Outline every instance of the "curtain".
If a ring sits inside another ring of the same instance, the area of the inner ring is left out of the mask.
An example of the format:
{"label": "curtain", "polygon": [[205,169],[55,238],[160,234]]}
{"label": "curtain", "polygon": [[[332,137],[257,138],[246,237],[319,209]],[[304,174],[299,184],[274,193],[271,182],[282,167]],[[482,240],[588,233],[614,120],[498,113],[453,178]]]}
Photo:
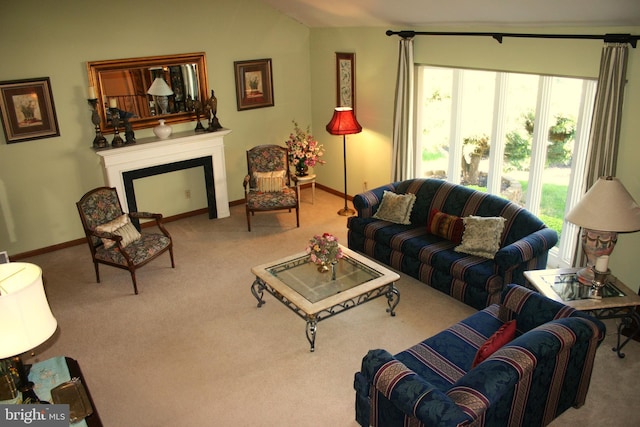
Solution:
{"label": "curtain", "polygon": [[[601,56],[599,75],[591,124],[591,131],[589,139],[586,166],[586,171],[583,183],[583,192],[587,192],[600,176],[615,176],[619,142],[620,126],[628,56],[628,43],[611,43],[605,42]],[[575,242],[576,247],[573,265],[584,265],[584,259],[581,248],[580,235]]]}
{"label": "curtain", "polygon": [[399,46],[399,55],[394,112],[393,135],[392,172],[392,181],[400,181],[414,177],[415,138],[413,132],[414,69],[413,56],[413,38],[401,38]]}

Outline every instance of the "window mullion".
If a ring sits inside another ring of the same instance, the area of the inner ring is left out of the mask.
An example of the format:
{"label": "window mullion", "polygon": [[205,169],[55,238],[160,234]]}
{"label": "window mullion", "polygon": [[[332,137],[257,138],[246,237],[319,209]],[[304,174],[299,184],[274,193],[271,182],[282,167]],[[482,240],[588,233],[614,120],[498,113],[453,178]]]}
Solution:
{"label": "window mullion", "polygon": [[449,150],[449,172],[448,181],[459,184],[462,170],[461,166],[462,150],[462,101],[464,85],[464,70],[453,70],[452,86],[450,127]]}
{"label": "window mullion", "polygon": [[[575,141],[571,164],[571,172],[565,207],[565,216],[579,201],[585,192],[584,179],[585,174],[589,135],[589,131],[591,126],[591,120],[595,99],[595,95],[597,84],[596,80],[583,80],[580,105],[576,126]],[[579,227],[564,220],[562,231],[563,236],[560,242],[559,251],[559,262],[561,266],[566,267],[571,266]]]}
{"label": "window mullion", "polygon": [[507,96],[508,74],[500,72],[496,74],[494,100],[494,111],[490,150],[489,167],[489,171],[487,183],[487,192],[499,195],[501,192],[501,183],[505,145],[505,129]]}
{"label": "window mullion", "polygon": [[539,215],[542,189],[542,177],[545,165],[548,136],[548,127],[550,111],[552,84],[552,77],[546,76],[540,76],[539,80],[537,101],[532,146],[531,160],[526,202],[527,209],[536,215]]}

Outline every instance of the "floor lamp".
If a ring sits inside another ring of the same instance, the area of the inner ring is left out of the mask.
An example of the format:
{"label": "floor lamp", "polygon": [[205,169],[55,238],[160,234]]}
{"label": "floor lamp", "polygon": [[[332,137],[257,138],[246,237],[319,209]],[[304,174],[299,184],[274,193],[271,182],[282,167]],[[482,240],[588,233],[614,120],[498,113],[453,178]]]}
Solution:
{"label": "floor lamp", "polygon": [[326,126],[326,130],[333,135],[343,135],[344,169],[344,208],[338,211],[338,214],[344,216],[350,216],[356,214],[353,209],[348,208],[347,201],[347,180],[346,157],[346,135],[358,133],[362,131],[362,127],[358,122],[352,108],[348,107],[336,107],[334,111],[333,116],[330,121]]}

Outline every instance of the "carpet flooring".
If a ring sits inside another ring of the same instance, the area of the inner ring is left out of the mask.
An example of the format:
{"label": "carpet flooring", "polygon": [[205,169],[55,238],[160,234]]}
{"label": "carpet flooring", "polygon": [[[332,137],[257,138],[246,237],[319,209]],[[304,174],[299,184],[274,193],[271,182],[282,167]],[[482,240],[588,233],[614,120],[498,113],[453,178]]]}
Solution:
{"label": "carpet flooring", "polygon": [[[318,323],[315,353],[310,353],[303,320],[266,293],[266,304],[259,309],[249,289],[254,278],[249,268],[303,250],[312,234],[331,232],[346,246],[346,218],[336,215],[344,200],[321,190],[316,191],[315,204],[311,204],[311,189],[303,189],[299,228],[295,227],[295,214],[286,212],[256,214],[252,220],[252,231],[247,233],[244,206],[232,206],[230,218],[209,220],[205,214],[166,223],[175,241],[176,269],[171,269],[168,254],[137,271],[140,294],[134,295],[128,271],[101,266],[101,283],[97,285],[87,245],[77,246],[25,259],[42,267],[51,308],[59,323],[57,333],[24,361],[28,363],[60,355],[78,359],[103,423],[108,427],[219,426],[355,426],[353,376],[367,350],[380,347],[396,353],[438,332],[474,312],[473,309],[403,274],[397,285],[402,297],[393,318],[386,313],[386,298],[380,298]],[[640,426],[636,403],[640,373],[640,343],[632,342],[624,349],[628,356],[621,360],[610,349],[615,343],[615,322],[608,321],[608,337],[598,351],[588,402],[581,409],[571,409],[554,422],[553,426]]]}

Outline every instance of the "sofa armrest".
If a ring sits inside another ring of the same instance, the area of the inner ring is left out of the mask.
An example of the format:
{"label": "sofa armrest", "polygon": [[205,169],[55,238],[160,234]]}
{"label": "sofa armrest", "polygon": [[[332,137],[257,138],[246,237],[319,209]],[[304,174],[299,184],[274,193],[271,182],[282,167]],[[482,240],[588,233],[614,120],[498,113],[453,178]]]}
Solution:
{"label": "sofa armrest", "polygon": [[600,342],[604,338],[606,331],[605,325],[599,320],[585,313],[576,310],[562,303],[546,297],[533,290],[514,284],[509,284],[504,289],[501,296],[501,303],[502,307],[508,309],[501,313],[503,317],[501,320],[506,321],[516,319],[518,332],[524,333],[553,320],[570,317],[579,317],[587,319],[599,329],[599,338]]}
{"label": "sofa armrest", "polygon": [[383,396],[407,416],[416,418],[426,425],[433,426],[456,426],[471,421],[470,417],[462,411],[452,399],[384,350],[371,350],[363,360],[363,370],[362,374],[368,377],[370,384]]}
{"label": "sofa armrest", "polygon": [[557,232],[549,228],[545,227],[533,233],[528,235],[513,243],[502,248],[495,254],[494,259],[501,272],[504,272],[515,266],[522,264],[547,253],[557,243],[558,239]]}
{"label": "sofa armrest", "polygon": [[[516,407],[525,403],[527,393],[543,400],[540,407],[545,407],[544,400],[551,399],[550,405],[556,404],[553,393],[561,389],[573,394],[569,399],[571,405],[580,405],[584,403],[590,380],[596,351],[599,343],[598,327],[587,319],[577,317],[553,320],[518,337],[498,350],[456,382],[447,393],[454,401],[459,402],[465,411],[475,418],[480,418],[485,407],[494,407],[496,415],[503,412],[505,417],[511,412],[521,412],[525,409]],[[546,425],[547,423],[531,422],[535,425]],[[516,387],[521,382],[524,387]]]}
{"label": "sofa armrest", "polygon": [[355,195],[353,199],[353,204],[360,218],[370,218],[375,214],[383,197],[384,191],[395,191],[395,184],[394,183],[383,186]]}

